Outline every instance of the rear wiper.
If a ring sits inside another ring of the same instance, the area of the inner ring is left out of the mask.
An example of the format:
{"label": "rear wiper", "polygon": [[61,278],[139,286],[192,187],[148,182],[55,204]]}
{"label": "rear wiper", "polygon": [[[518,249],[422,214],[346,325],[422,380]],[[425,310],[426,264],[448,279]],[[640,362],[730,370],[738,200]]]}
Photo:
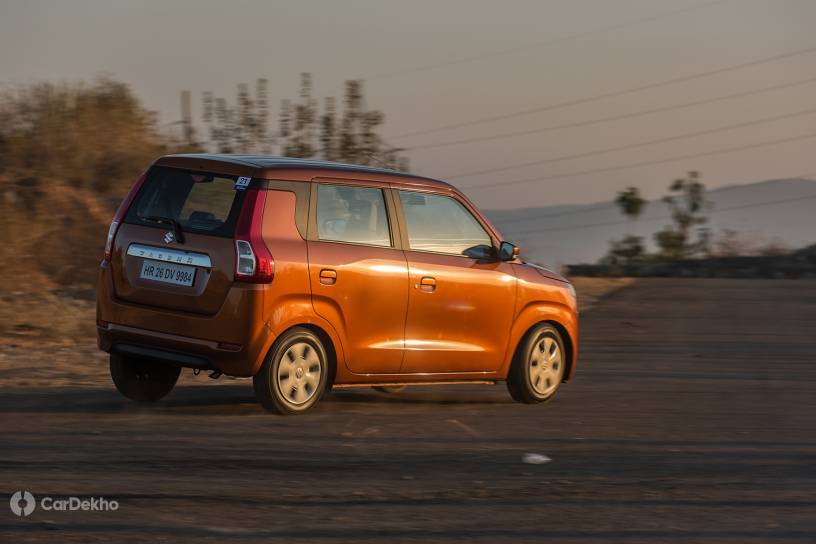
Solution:
{"label": "rear wiper", "polygon": [[185,241],[184,235],[181,224],[177,221],[171,218],[159,216],[147,216],[145,217],[140,217],[141,220],[161,224],[165,224],[171,226],[174,239],[179,243],[183,244]]}

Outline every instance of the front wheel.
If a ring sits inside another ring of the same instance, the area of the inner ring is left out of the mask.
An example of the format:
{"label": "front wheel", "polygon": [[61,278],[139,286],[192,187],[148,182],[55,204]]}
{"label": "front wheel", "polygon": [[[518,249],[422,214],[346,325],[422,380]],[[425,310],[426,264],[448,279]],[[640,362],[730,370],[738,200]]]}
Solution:
{"label": "front wheel", "polygon": [[155,402],[167,395],[174,387],[180,375],[180,368],[170,364],[113,353],[110,356],[110,373],[115,386],[122,395],[137,402]]}
{"label": "front wheel", "polygon": [[266,410],[275,413],[289,415],[303,413],[316,404],[326,389],[328,378],[328,366],[325,348],[319,338],[309,330],[301,327],[296,327],[286,332],[276,341],[258,373],[253,379],[256,396]]}
{"label": "front wheel", "polygon": [[548,401],[554,396],[563,378],[566,365],[566,354],[562,337],[556,328],[548,324],[542,324],[537,326],[528,333],[522,341],[514,357],[507,379],[507,386],[511,395],[516,401],[530,404]]}

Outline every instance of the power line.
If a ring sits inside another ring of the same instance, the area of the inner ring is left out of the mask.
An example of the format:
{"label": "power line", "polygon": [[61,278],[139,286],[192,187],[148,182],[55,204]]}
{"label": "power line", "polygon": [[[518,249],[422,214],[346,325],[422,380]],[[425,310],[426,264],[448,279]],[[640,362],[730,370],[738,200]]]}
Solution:
{"label": "power line", "polygon": [[474,62],[490,58],[504,56],[529,49],[549,46],[569,41],[639,25],[710,7],[724,2],[727,0],[715,0],[669,11],[655,15],[596,28],[588,31],[575,33],[546,40],[531,43],[498,51],[414,67],[395,71],[376,74],[362,79],[373,80],[390,78],[396,76],[415,73],[445,67]]}
{"label": "power line", "polygon": [[[524,234],[530,234],[540,232],[550,232],[612,226],[627,224],[631,224],[630,220],[620,220],[618,221],[578,225],[519,231],[512,232],[513,235]],[[816,199],[816,195],[807,195],[807,196],[771,201],[766,201],[743,205],[727,207],[711,210],[711,214],[757,207],[783,204]],[[639,221],[663,221],[673,219],[670,215],[657,217],[640,219]]]}
{"label": "power line", "polygon": [[747,127],[770,122],[816,113],[816,107],[805,110],[729,125],[657,139],[598,150],[533,161],[506,166],[469,172],[456,175],[442,176],[448,179],[453,179],[499,172],[532,166],[559,162],[614,152],[634,149],[651,145],[655,145],[688,138],[702,136],[724,131]]}
{"label": "power line", "polygon": [[501,182],[496,182],[470,186],[461,188],[466,191],[475,190],[491,187],[522,184],[581,176],[660,164],[694,158],[710,156],[775,145],[808,139],[816,137],[816,132],[804,135],[798,136],[715,150],[706,152],[669,157],[662,159],[652,160],[607,167],[586,170],[548,176],[519,179]]}
{"label": "power line", "polygon": [[794,82],[770,86],[759,89],[729,94],[717,97],[688,102],[679,104],[589,120],[520,131],[514,131],[484,136],[404,147],[403,150],[412,151],[434,148],[438,148],[524,136],[560,130],[590,126],[607,122],[624,120],[696,106],[715,103],[736,98],[741,98],[776,90],[790,88],[816,82],[816,77]]}
{"label": "power line", "polygon": [[[609,201],[595,204],[585,205],[572,205],[580,207],[577,209],[573,209],[542,215],[504,220],[500,221],[502,225],[540,220],[544,220],[566,216],[578,215],[606,208],[613,208],[617,206],[616,201]],[[739,189],[745,189],[746,183],[735,185],[729,185],[715,189],[718,194]],[[805,173],[792,176],[789,179],[806,178],[813,177],[816,173]]]}
{"label": "power line", "polygon": [[389,139],[397,139],[427,134],[512,118],[589,103],[608,98],[622,96],[645,90],[653,89],[721,74],[753,66],[764,64],[810,53],[816,51],[816,47],[807,48],[728,66],[684,76],[673,78],[635,87],[613,91],[596,95],[518,111],[506,114],[491,116],[437,127],[433,128],[390,136]]}
{"label": "power line", "polygon": [[[579,209],[572,209],[559,212],[550,213],[545,215],[511,219],[500,221],[503,224],[508,224],[526,222],[530,221],[554,218],[565,216],[576,215],[592,212],[593,211],[616,206],[613,200],[609,202],[604,202],[588,205],[572,205],[575,206],[579,206]],[[498,220],[494,222],[499,223]]]}

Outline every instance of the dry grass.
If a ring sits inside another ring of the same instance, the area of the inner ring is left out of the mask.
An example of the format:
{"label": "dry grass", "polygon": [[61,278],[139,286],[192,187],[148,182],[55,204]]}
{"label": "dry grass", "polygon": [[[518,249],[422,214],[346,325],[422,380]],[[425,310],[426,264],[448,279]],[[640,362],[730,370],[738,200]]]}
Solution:
{"label": "dry grass", "polygon": [[97,267],[102,255],[106,234],[115,206],[103,198],[89,191],[75,188],[55,180],[48,183],[26,188],[10,185],[0,186],[0,231],[3,235],[3,242],[0,246],[0,273],[4,279],[2,287],[3,291],[41,293],[63,288],[93,288]]}
{"label": "dry grass", "polygon": [[28,339],[47,342],[68,343],[82,342],[95,336],[95,304],[93,300],[58,295],[50,293],[31,293],[20,291],[0,293],[0,335],[3,339],[3,343],[20,343]]}
{"label": "dry grass", "polygon": [[20,291],[0,292],[0,387],[82,386],[109,382],[104,365],[104,355],[96,349],[95,330],[95,302],[89,299],[50,293],[32,293]]}
{"label": "dry grass", "polygon": [[619,289],[627,286],[634,282],[633,278],[607,278],[585,277],[572,277],[570,280],[576,289],[579,307],[580,311],[585,311],[592,307],[599,299]]}

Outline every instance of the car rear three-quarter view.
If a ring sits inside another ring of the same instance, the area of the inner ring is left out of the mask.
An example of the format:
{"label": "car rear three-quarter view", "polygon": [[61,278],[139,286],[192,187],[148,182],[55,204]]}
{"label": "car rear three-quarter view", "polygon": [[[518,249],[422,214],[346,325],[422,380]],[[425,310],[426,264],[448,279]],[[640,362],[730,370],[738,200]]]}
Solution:
{"label": "car rear three-quarter view", "polygon": [[124,396],[143,403],[159,400],[172,390],[183,368],[252,378],[256,394],[264,408],[284,415],[305,412],[333,387],[376,387],[386,392],[417,384],[505,382],[515,400],[529,404],[549,400],[576,369],[578,324],[574,288],[558,274],[521,260],[516,247],[503,239],[468,199],[448,183],[383,169],[279,157],[203,154],[160,157],[138,180],[120,206],[110,227],[98,279],[97,324],[99,347],[110,354],[110,371],[114,384]]}

